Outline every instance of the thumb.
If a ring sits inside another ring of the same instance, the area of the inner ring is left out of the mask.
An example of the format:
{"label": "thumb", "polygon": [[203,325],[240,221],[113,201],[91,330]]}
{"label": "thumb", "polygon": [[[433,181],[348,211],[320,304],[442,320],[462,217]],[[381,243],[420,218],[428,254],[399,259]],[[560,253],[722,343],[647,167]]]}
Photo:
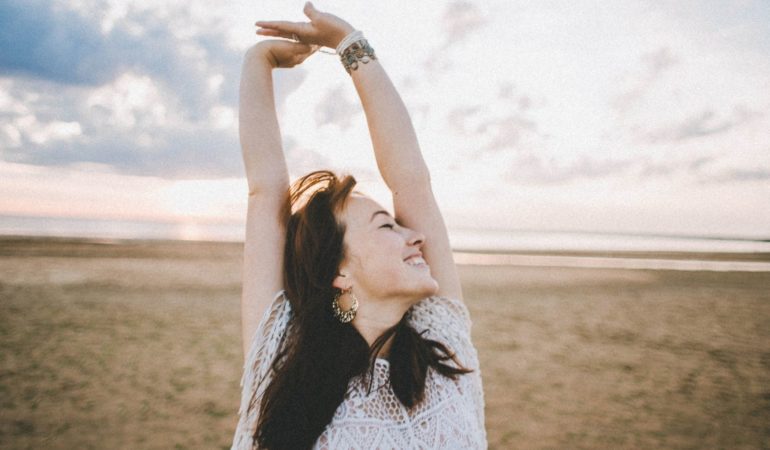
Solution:
{"label": "thumb", "polygon": [[319,12],[309,0],[308,2],[306,2],[304,6],[303,11],[306,16],[312,20],[314,20],[318,14]]}

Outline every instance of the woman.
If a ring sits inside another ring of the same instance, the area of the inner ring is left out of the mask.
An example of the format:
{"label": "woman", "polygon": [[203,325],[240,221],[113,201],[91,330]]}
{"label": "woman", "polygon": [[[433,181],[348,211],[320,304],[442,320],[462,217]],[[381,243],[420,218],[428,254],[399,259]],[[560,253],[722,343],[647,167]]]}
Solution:
{"label": "woman", "polygon": [[[257,35],[279,38],[261,41],[247,52],[242,73],[240,105],[240,136],[249,189],[242,303],[242,327],[245,362],[240,417],[232,449],[339,449],[486,448],[482,389],[477,354],[470,340],[470,317],[465,306],[444,222],[432,193],[429,172],[423,160],[407,110],[368,43],[350,24],[331,14],[321,12],[308,2],[303,9],[310,22],[258,21]],[[321,47],[336,48],[357,90],[365,112],[378,166],[393,198],[395,218],[372,199],[354,190],[355,180],[352,176],[339,177],[330,171],[312,172],[290,186],[274,106],[271,69],[294,67]]]}

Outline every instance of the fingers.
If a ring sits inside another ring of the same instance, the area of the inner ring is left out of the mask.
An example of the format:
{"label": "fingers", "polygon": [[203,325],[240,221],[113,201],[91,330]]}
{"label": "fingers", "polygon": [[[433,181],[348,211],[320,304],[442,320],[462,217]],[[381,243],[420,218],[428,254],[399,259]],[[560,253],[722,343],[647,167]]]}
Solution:
{"label": "fingers", "polygon": [[281,32],[277,30],[258,28],[256,31],[257,34],[265,36],[278,37],[282,37],[280,36],[287,34]]}
{"label": "fingers", "polygon": [[290,35],[293,33],[300,34],[302,30],[304,24],[302,23],[286,21],[257,21],[255,25],[262,28],[275,30],[286,33]]}
{"label": "fingers", "polygon": [[304,6],[303,11],[306,16],[312,20],[314,20],[320,12],[316,9],[312,3],[313,2],[307,1]]}
{"label": "fingers", "polygon": [[284,32],[277,30],[269,29],[265,29],[259,28],[261,29],[257,29],[256,34],[263,36],[278,37],[289,39],[293,39],[293,33]]}

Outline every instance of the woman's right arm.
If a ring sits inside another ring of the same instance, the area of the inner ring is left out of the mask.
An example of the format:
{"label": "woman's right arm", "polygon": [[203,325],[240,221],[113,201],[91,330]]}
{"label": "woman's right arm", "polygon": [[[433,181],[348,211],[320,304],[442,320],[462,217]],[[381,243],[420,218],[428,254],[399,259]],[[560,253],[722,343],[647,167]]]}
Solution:
{"label": "woman's right arm", "polygon": [[248,354],[251,339],[265,310],[270,304],[276,292],[283,289],[283,256],[285,237],[285,218],[280,216],[284,205],[288,200],[289,177],[281,143],[281,137],[275,109],[272,78],[272,69],[278,67],[291,67],[302,62],[312,52],[309,46],[285,41],[270,40],[261,42],[249,49],[244,59],[240,86],[239,133],[248,186],[248,201],[244,250],[241,308],[242,333],[244,357]]}

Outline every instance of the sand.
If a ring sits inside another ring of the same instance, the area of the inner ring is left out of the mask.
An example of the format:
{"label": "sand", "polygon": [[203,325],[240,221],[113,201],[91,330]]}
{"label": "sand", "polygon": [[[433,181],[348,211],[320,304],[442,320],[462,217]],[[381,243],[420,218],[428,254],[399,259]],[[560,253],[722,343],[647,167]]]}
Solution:
{"label": "sand", "polygon": [[[770,273],[702,272],[460,265],[465,298],[474,320],[473,338],[480,355],[486,402],[487,430],[491,449],[770,448]],[[236,244],[145,241],[96,241],[0,237],[0,448],[102,449],[107,448],[175,449],[229,448],[237,418],[242,364],[239,311],[241,245]],[[768,260],[764,254],[749,259]]]}

